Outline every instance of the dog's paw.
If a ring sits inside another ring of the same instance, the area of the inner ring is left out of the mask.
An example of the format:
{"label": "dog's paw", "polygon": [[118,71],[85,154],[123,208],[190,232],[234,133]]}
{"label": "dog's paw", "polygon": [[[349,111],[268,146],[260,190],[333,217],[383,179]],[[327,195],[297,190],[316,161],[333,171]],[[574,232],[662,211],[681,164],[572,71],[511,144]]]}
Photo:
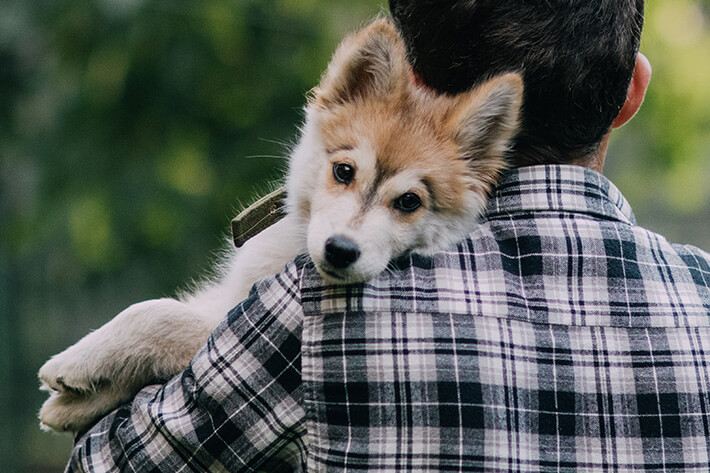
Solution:
{"label": "dog's paw", "polygon": [[168,333],[179,332],[179,321],[173,321],[170,316],[182,307],[177,301],[166,299],[143,302],[132,305],[102,327],[90,333],[72,346],[49,359],[40,369],[38,375],[43,389],[78,394],[87,394],[96,392],[108,382],[118,384],[146,382],[154,369],[160,368],[162,361],[160,354],[173,352],[173,346],[163,347],[160,342],[165,336],[160,329],[166,325]]}
{"label": "dog's paw", "polygon": [[100,416],[132,398],[144,386],[158,382],[164,382],[187,367],[193,356],[208,337],[212,327],[185,304],[171,299],[158,299],[132,305],[102,327],[86,336],[74,345],[54,356],[41,367],[38,374],[42,389],[51,393],[40,412],[41,423],[44,427],[59,431],[80,431]]}
{"label": "dog's paw", "polygon": [[101,390],[90,394],[67,390],[62,391],[53,391],[49,397],[42,406],[39,413],[40,427],[45,430],[53,430],[59,432],[79,433],[86,430],[99,419],[117,407],[124,403],[127,399],[119,393],[108,390]]}
{"label": "dog's paw", "polygon": [[107,378],[102,377],[101,363],[97,357],[82,353],[78,350],[73,350],[71,348],[54,356],[41,367],[38,374],[41,385],[41,389],[55,391],[61,393],[66,392],[77,396],[89,394],[96,391],[108,382]]}

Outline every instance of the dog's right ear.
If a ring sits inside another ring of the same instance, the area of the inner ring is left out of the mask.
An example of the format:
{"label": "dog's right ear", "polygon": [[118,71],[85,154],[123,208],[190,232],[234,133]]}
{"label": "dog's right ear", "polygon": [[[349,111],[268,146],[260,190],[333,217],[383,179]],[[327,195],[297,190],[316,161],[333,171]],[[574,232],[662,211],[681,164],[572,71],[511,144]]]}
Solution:
{"label": "dog's right ear", "polygon": [[383,97],[405,89],[408,81],[409,67],[407,62],[405,46],[395,27],[389,20],[379,19],[360,31],[346,38],[337,49],[318,87],[314,89],[313,100],[316,104],[324,107],[351,102],[360,99]]}
{"label": "dog's right ear", "polygon": [[467,92],[461,94],[453,99],[457,102],[450,116],[450,124],[454,127],[456,139],[465,154],[471,157],[494,157],[499,158],[505,153],[511,140],[518,130],[523,94],[523,81],[521,75],[514,73],[507,73],[493,78]]}
{"label": "dog's right ear", "polygon": [[458,95],[452,98],[454,105],[450,111],[447,123],[455,140],[459,145],[461,154],[468,159],[470,170],[481,179],[488,180],[493,183],[499,173],[507,167],[506,154],[513,138],[518,131],[523,95],[523,81],[521,75],[514,73],[509,73],[495,77],[467,92]]}

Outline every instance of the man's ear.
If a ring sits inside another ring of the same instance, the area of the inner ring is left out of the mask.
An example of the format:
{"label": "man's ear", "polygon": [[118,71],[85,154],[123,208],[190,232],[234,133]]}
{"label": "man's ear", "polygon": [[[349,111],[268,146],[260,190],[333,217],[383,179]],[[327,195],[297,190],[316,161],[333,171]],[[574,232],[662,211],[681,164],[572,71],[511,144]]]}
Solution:
{"label": "man's ear", "polygon": [[406,88],[409,71],[404,44],[393,24],[387,20],[380,18],[364,29],[345,39],[337,49],[319,85],[314,91],[315,103],[324,106],[350,102],[358,98],[383,97],[395,91]]}
{"label": "man's ear", "polygon": [[612,128],[617,128],[622,126],[632,119],[640,108],[644,100],[647,89],[651,79],[652,69],[649,61],[642,53],[638,53],[631,81],[628,88],[626,100],[619,113],[612,123]]}
{"label": "man's ear", "polygon": [[520,111],[523,98],[523,80],[519,74],[509,73],[494,78],[471,90],[454,98],[457,102],[450,117],[449,122],[453,127],[455,139],[464,155],[477,162],[479,158],[491,158],[495,161],[502,160],[510,145],[512,139],[518,131]]}

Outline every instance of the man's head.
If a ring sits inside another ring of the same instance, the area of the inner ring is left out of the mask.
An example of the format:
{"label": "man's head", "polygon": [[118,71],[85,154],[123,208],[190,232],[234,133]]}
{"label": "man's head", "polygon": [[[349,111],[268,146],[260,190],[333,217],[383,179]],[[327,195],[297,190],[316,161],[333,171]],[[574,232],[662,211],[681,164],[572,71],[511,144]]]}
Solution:
{"label": "man's head", "polygon": [[391,11],[406,41],[411,62],[418,77],[427,85],[443,92],[459,93],[496,74],[512,71],[522,71],[525,84],[523,126],[515,144],[513,157],[515,165],[580,161],[596,153],[623,106],[636,61],[643,22],[644,0],[549,0],[545,1],[513,0],[389,0]]}

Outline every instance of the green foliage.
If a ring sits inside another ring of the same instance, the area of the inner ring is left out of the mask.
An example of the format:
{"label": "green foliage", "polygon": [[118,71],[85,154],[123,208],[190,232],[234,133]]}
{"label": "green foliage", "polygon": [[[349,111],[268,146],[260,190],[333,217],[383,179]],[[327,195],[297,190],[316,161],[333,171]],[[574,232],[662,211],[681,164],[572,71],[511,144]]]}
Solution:
{"label": "green foliage", "polygon": [[[283,173],[288,145],[295,137],[307,91],[316,84],[339,38],[387,7],[384,0],[331,1],[321,0],[113,0],[6,0],[0,4],[0,342],[0,378],[6,381],[0,391],[0,410],[13,413],[0,427],[0,471],[61,471],[71,441],[39,432],[34,416],[45,395],[38,392],[35,373],[42,362],[134,301],[170,294],[209,267],[210,256],[221,246],[236,208],[249,201]],[[710,0],[675,0],[648,3],[643,49],[654,66],[654,75],[644,108],[636,119],[614,135],[607,170],[635,207],[641,224],[664,231],[669,237],[710,248],[710,87]]]}
{"label": "green foliage", "polygon": [[[6,8],[15,20],[15,35],[8,35],[3,53],[16,65],[9,80],[18,91],[3,110],[11,125],[5,138],[7,176],[29,172],[34,188],[24,194],[29,212],[14,213],[2,230],[11,255],[24,249],[31,252],[47,243],[48,236],[35,230],[51,228],[53,252],[58,241],[84,278],[90,273],[120,270],[127,262],[157,249],[173,251],[193,244],[197,233],[205,239],[223,229],[235,203],[250,199],[256,183],[279,177],[283,162],[276,158],[249,159],[250,155],[284,155],[284,147],[259,138],[289,140],[295,133],[305,92],[315,84],[335,42],[353,23],[342,18],[364,17],[378,10],[377,3],[326,7],[326,2],[260,1],[207,1],[194,3],[158,1],[95,2],[68,1],[21,3]],[[203,251],[215,244],[212,240],[198,244]],[[156,215],[167,224],[156,226]]]}

